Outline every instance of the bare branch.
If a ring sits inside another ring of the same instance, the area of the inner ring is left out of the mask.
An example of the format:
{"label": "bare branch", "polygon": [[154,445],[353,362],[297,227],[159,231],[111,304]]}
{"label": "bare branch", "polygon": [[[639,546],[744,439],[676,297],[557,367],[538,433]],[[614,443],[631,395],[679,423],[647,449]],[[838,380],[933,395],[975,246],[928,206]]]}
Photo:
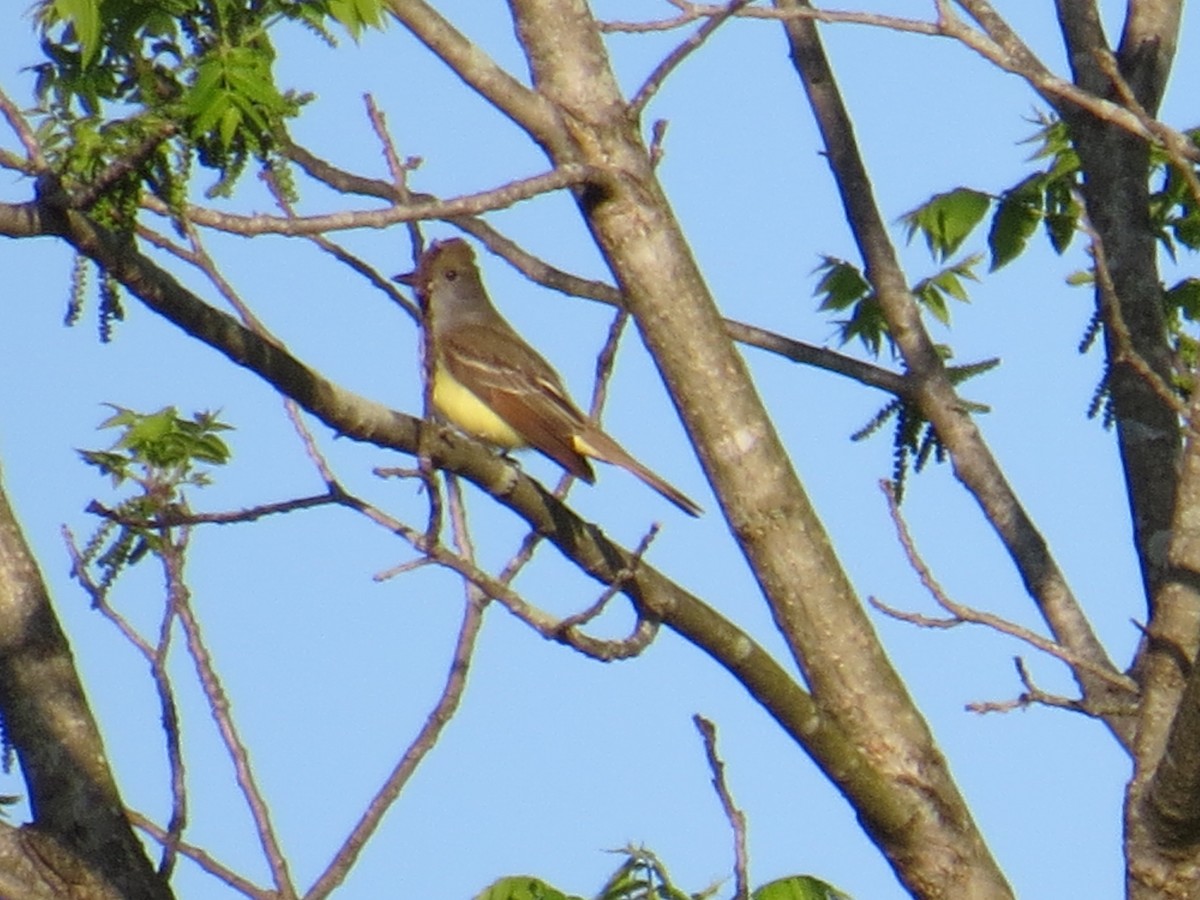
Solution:
{"label": "bare branch", "polygon": [[[208,852],[185,841],[179,841],[176,846],[179,853],[194,862],[202,869],[222,882],[254,900],[275,900],[276,896],[275,891],[260,887],[247,880],[219,862]],[[168,832],[155,823],[152,819],[135,810],[127,809],[126,814],[132,823],[159,842],[165,844],[169,837]]]}
{"label": "bare branch", "polygon": [[296,900],[297,896],[279,840],[271,820],[270,809],[258,786],[251,767],[248,750],[240,737],[232,716],[230,701],[224,690],[190,602],[190,591],[183,580],[181,555],[168,549],[161,557],[167,578],[168,592],[184,633],[188,652],[192,659],[206,701],[223,743],[234,768],[236,780],[251,813],[259,841],[272,874],[275,888],[281,900]]}
{"label": "bare branch", "polygon": [[750,895],[747,868],[748,862],[745,815],[735,804],[724,778],[724,764],[718,756],[716,748],[716,727],[711,721],[697,713],[693,718],[693,722],[703,738],[706,755],[713,780],[713,785],[718,795],[724,812],[733,832],[734,844],[735,900],[748,900]]}
{"label": "bare branch", "polygon": [[564,618],[559,627],[565,632],[575,629],[597,617],[606,607],[613,597],[620,593],[636,574],[636,567],[640,565],[643,557],[659,531],[659,526],[655,523],[643,537],[633,552],[634,567],[624,571],[609,585],[605,589],[597,600],[585,610]]}
{"label": "bare branch", "polygon": [[721,12],[710,17],[688,38],[662,60],[642,85],[629,103],[629,110],[632,115],[638,116],[660,88],[672,71],[680,65],[686,57],[697,50],[718,28],[732,17],[739,10],[745,7],[752,0],[731,0]]}
{"label": "bare branch", "polygon": [[999,617],[953,601],[944,591],[921,556],[898,506],[893,485],[887,481],[879,483],[887,500],[890,516],[907,559],[923,585],[937,604],[951,614],[952,620],[927,620],[900,613],[876,601],[872,604],[887,614],[928,627],[949,627],[960,622],[982,625],[1016,638],[1084,673],[1103,680],[1124,694],[1135,697],[1139,686],[1130,677],[1095,664],[1054,641],[1049,640],[1024,627]]}
{"label": "bare branch", "polygon": [[[108,601],[108,585],[96,584],[70,530],[63,525],[62,533],[71,562],[71,573],[91,598],[92,606],[113,624],[147,662],[159,701],[165,738],[170,785],[171,815],[163,842],[163,853],[157,870],[164,881],[169,881],[174,865],[180,839],[187,822],[187,796],[179,714],[174,689],[167,670],[167,659],[175,613],[169,594],[164,605],[157,642],[152,646]],[[163,527],[162,539],[170,541],[170,536]]]}
{"label": "bare branch", "polygon": [[4,91],[0,88],[0,113],[14,132],[25,150],[27,159],[27,165],[14,160],[14,167],[32,173],[47,171],[49,167],[33,129],[18,107]]}
{"label": "bare branch", "polygon": [[442,692],[415,738],[369,803],[365,811],[325,869],[304,896],[305,900],[322,900],[333,892],[343,881],[384,816],[420,763],[436,743],[443,729],[458,708],[466,683],[486,604],[484,598],[468,595],[457,640]]}
{"label": "bare branch", "polygon": [[[409,206],[396,205],[386,209],[351,211],[312,216],[282,217],[260,214],[247,216],[222,212],[201,206],[188,206],[186,213],[189,221],[216,230],[246,236],[277,234],[289,236],[308,236],[319,233],[360,228],[384,228],[400,223],[478,214],[507,208],[519,202],[547,193],[583,184],[598,177],[597,169],[569,163],[549,172],[515,181],[498,188],[437,202],[419,202]],[[170,213],[161,201],[149,196],[144,199],[145,207],[164,215]]]}
{"label": "bare branch", "polygon": [[134,518],[94,500],[89,503],[85,511],[125,526],[135,528],[152,528],[188,526],[200,524],[234,524],[252,522],[267,516],[283,514],[297,510],[338,503],[340,499],[335,494],[327,492],[322,494],[282,501],[261,504],[237,511],[204,513],[181,510],[162,511],[153,519]]}
{"label": "bare branch", "polygon": [[1022,658],[1015,657],[1014,662],[1020,679],[1026,690],[1015,699],[1008,701],[979,701],[966,704],[965,710],[981,714],[1009,712],[1018,709],[1024,709],[1036,704],[1081,713],[1095,718],[1098,714],[1079,701],[1069,698],[1045,692],[1035,686]]}
{"label": "bare branch", "polygon": [[[786,9],[761,6],[749,6],[733,13],[737,18],[773,22],[803,20],[814,20],[829,23],[861,24],[885,28],[890,30],[935,36],[940,34],[934,22],[856,11],[841,11],[815,8],[807,6]],[[667,19],[646,21],[609,21],[600,23],[600,30],[610,33],[640,33],[673,30],[703,18],[711,18],[723,15],[728,6],[688,2],[674,4],[683,11],[678,15]]]}
{"label": "bare branch", "polygon": [[[822,134],[847,217],[890,330],[910,372],[911,397],[934,428],[954,460],[955,474],[979,503],[1004,544],[1057,641],[1075,657],[1116,678],[1118,674],[1040,534],[1002,472],[947,375],[943,361],[927,331],[898,260],[857,145],[851,122],[816,30],[810,22],[800,21],[785,23],[797,67]],[[1083,692],[1111,690],[1110,677],[1099,681],[1085,667],[1077,666],[1072,670],[1083,679]],[[1130,722],[1115,720],[1109,723],[1127,746],[1131,739]],[[800,0],[776,0],[782,8],[794,8]]]}

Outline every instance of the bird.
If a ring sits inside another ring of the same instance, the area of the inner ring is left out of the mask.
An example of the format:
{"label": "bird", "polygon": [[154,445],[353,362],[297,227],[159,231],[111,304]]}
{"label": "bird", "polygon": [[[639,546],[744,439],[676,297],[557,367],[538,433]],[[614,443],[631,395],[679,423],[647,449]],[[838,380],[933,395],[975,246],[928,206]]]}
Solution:
{"label": "bird", "polygon": [[596,459],[625,469],[691,516],[700,516],[702,507],[637,460],[593,422],[570,398],[558,373],[500,314],[487,294],[472,246],[461,238],[434,241],[419,258],[415,271],[394,277],[396,281],[414,288],[426,319],[426,334],[432,354],[432,403],[443,418],[463,432],[503,450],[534,448],[589,484],[596,478],[589,459]]}

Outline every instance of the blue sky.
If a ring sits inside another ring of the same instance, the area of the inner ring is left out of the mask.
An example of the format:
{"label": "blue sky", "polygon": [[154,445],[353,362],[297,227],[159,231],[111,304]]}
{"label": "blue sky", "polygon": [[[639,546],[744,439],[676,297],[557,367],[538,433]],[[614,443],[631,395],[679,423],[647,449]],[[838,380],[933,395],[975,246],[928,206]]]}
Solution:
{"label": "blue sky", "polygon": [[[851,810],[746,693],[702,654],[668,632],[637,660],[602,666],[540,639],[498,607],[489,610],[462,710],[405,791],[344,887],[343,897],[469,897],[502,874],[530,873],[587,896],[620,861],[605,850],[642,842],[659,854],[682,886],[695,891],[731,872],[731,843],[690,717],[698,712],[716,721],[731,790],[748,815],[753,882],[806,871],[823,877],[862,900],[905,896],[884,861],[858,830]],[[425,717],[441,686],[461,607],[462,588],[449,575],[425,569],[379,585],[371,576],[411,556],[404,546],[348,511],[316,510],[249,525],[198,530],[189,569],[196,605],[300,885],[315,878]],[[158,706],[143,664],[68,578],[60,526],[88,534],[87,501],[113,499],[108,485],[78,461],[72,448],[104,446],[102,404],[222,410],[236,458],[192,504],[204,510],[234,509],[322,489],[272,390],[132,301],[111,345],[97,342],[93,302],[76,328],[63,328],[71,255],[50,239],[0,243],[7,290],[0,370],[0,453],[6,485],[50,583],[129,804],[154,817],[168,808]],[[780,32],[767,23],[733,22],[678,69],[646,114],[671,120],[660,176],[724,314],[815,343],[833,343],[836,331],[812,298],[820,255],[857,258]],[[1127,662],[1143,612],[1113,437],[1084,417],[1101,362],[1077,353],[1091,298],[1062,279],[1085,262],[1077,246],[1060,260],[1039,236],[1024,258],[972,288],[974,303],[955,306],[953,328],[932,327],[963,362],[1001,355],[1004,366],[968,385],[963,393],[993,408],[979,423],[1117,661]],[[1043,688],[1072,691],[1061,668],[1003,637],[978,630],[922,631],[872,615],[891,656],[927,715],[990,845],[1020,896],[1115,896],[1121,891],[1120,805],[1129,767],[1101,725],[1049,709],[983,717],[964,712],[964,703],[1015,696],[1014,654],[1024,655]],[[824,30],[885,214],[893,219],[935,193],[961,184],[1000,191],[1026,174],[1030,117],[1041,107],[1024,85],[950,42],[842,25]],[[396,27],[332,51],[304,32],[281,33],[280,83],[318,94],[294,130],[299,142],[345,169],[387,177],[360,98],[370,91],[384,110],[402,153],[423,157],[412,187],[450,197],[545,170],[537,149]],[[633,545],[653,520],[664,523],[649,559],[786,657],[636,334],[622,345],[605,427],[629,449],[711,511],[693,522],[625,473],[604,466],[596,486],[577,486],[571,502],[615,538]],[[896,542],[877,481],[891,472],[889,439],[847,440],[887,399],[866,388],[747,349],[754,377],[858,591],[897,606],[933,612]],[[420,405],[412,322],[358,277],[299,240],[211,237],[210,248],[246,301],[294,353],[343,386],[407,412]],[[954,598],[1036,627],[1033,608],[981,514],[941,465],[912,480],[904,511],[934,573]],[[486,280],[502,311],[554,362],[581,402],[610,317],[606,308],[539,290],[481,250]],[[193,814],[188,839],[265,885],[250,822],[196,689],[182,688]],[[489,217],[494,225],[552,263],[593,278],[606,275],[571,202],[556,195]],[[419,521],[423,504],[411,483],[378,483],[370,468],[405,463],[398,455],[341,441],[311,422],[340,477],[395,514]],[[544,549],[517,584],[529,600],[561,615],[588,606],[598,589]],[[525,75],[503,7],[458,1],[438,7],[521,78]],[[0,86],[25,104],[38,51],[26,18],[9,11],[0,33]],[[631,91],[683,34],[609,38],[621,83]],[[481,558],[502,562],[522,536],[513,516],[468,493]],[[385,273],[411,268],[403,229],[337,236]],[[146,564],[122,582],[116,601],[136,622],[155,623],[161,601],[159,574]],[[1054,69],[1064,66],[1049,9],[1000,4]],[[1197,78],[1194,32],[1186,29],[1164,119],[1178,127],[1198,124],[1181,88]],[[179,897],[217,899],[232,893],[185,863],[177,879]],[[361,203],[312,189],[301,208],[313,213]],[[233,207],[268,211],[271,201],[249,176]],[[655,5],[615,1],[595,4],[598,16],[636,17]],[[921,244],[902,252],[913,281],[935,269]],[[0,200],[26,199],[30,186],[4,174]],[[925,3],[878,3],[881,12],[925,16]],[[527,456],[527,471],[554,480],[553,464]],[[617,633],[630,619],[618,608],[600,627]],[[13,774],[0,779],[0,793],[23,790]],[[206,284],[187,282],[220,306]],[[189,683],[182,654],[174,670]]]}

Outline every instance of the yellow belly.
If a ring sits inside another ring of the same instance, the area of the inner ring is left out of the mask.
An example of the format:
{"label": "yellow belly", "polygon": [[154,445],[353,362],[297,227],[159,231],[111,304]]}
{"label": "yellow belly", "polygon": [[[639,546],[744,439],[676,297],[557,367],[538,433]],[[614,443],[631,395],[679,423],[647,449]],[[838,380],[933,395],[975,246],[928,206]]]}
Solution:
{"label": "yellow belly", "polygon": [[461,430],[481,440],[505,449],[514,449],[528,446],[522,436],[484,404],[479,398],[443,369],[439,369],[434,375],[433,404],[446,419]]}

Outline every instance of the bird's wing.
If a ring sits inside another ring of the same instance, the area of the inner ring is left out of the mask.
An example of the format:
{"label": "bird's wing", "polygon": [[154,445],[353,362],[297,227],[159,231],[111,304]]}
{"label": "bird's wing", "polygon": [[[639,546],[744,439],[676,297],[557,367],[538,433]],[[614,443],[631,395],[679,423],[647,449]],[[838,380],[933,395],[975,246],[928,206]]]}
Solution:
{"label": "bird's wing", "polygon": [[595,479],[589,462],[575,447],[575,436],[587,427],[587,419],[569,398],[559,377],[550,364],[511,329],[465,323],[438,337],[438,359],[456,380],[474,394],[536,449],[548,456],[577,476],[589,482]]}

